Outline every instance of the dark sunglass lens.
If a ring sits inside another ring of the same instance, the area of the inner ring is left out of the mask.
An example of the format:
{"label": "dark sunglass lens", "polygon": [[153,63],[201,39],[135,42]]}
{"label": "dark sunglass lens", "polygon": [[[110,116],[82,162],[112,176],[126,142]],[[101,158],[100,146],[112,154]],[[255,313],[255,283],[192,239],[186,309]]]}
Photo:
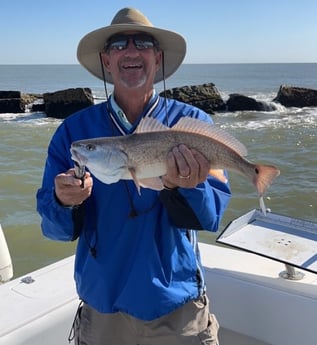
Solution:
{"label": "dark sunglass lens", "polygon": [[152,41],[140,39],[134,39],[134,43],[136,48],[140,50],[152,48],[154,47],[154,45]]}
{"label": "dark sunglass lens", "polygon": [[158,46],[157,42],[155,40],[152,36],[140,34],[142,35],[124,35],[114,36],[108,40],[107,45],[106,43],[105,49],[106,51],[111,50],[123,50],[127,48],[130,39],[132,39],[134,46],[139,50],[149,49]]}
{"label": "dark sunglass lens", "polygon": [[128,44],[128,40],[126,39],[127,40],[123,40],[113,41],[107,45],[108,49],[113,50],[122,50],[126,48]]}
{"label": "dark sunglass lens", "polygon": [[128,44],[128,37],[125,36],[127,35],[117,35],[110,37],[105,46],[105,50],[122,50],[126,48]]}

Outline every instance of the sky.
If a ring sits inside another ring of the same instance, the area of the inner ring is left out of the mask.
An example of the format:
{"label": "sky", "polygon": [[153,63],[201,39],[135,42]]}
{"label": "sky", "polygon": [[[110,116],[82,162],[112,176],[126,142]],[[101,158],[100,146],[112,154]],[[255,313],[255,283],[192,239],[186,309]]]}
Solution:
{"label": "sky", "polygon": [[133,7],[142,11],[150,20],[154,26],[178,32],[187,40],[187,52],[184,63],[256,63],[317,62],[317,0],[311,0],[161,0],[157,1],[145,0],[132,1],[110,0],[2,0],[0,8],[0,64],[77,64],[76,51],[79,40],[89,32],[109,24],[118,10],[124,7]]}

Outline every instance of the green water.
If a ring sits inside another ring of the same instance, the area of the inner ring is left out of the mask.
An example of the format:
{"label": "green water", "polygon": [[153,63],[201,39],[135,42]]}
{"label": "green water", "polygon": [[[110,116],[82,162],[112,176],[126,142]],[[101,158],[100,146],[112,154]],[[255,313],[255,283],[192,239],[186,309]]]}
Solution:
{"label": "green water", "polygon": [[[40,219],[35,210],[35,194],[41,183],[43,168],[46,156],[47,145],[59,122],[55,120],[45,119],[42,115],[26,114],[22,116],[2,118],[0,122],[0,164],[1,168],[0,183],[0,219],[12,257],[15,277],[19,276],[74,253],[75,243],[54,242],[43,237],[40,230]],[[316,112],[303,113],[259,115],[252,114],[241,116],[241,114],[219,116],[215,117],[217,123],[227,129],[248,147],[250,160],[263,162],[278,165],[281,170],[281,175],[270,188],[265,198],[265,205],[274,212],[317,222],[317,178],[316,159],[317,139],[316,131],[317,125]],[[258,206],[258,200],[254,187],[242,177],[232,173],[230,179],[233,197],[222,223],[221,230],[232,219]],[[202,242],[214,242],[216,235],[204,232],[200,234]]]}

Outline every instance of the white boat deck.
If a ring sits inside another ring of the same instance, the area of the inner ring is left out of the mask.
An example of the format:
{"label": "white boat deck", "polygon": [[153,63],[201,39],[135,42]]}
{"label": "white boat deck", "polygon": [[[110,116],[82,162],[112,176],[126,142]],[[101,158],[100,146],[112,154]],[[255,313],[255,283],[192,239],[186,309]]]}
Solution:
{"label": "white boat deck", "polygon": [[[39,339],[44,339],[46,344],[67,344],[67,329],[70,329],[71,323],[71,315],[75,314],[78,303],[78,299],[73,281],[73,273],[74,257],[72,256],[33,272],[26,276],[21,277],[7,283],[0,287],[0,307],[2,311],[0,315],[0,344],[6,345],[27,344],[40,344],[45,343]],[[28,281],[33,280],[31,283],[24,283],[21,279]]]}
{"label": "white boat deck", "polygon": [[[200,243],[202,258],[205,265],[208,292],[211,302],[211,308],[217,317],[221,326],[220,335],[220,345],[299,345],[317,345],[316,323],[317,317],[317,274],[305,272],[305,277],[300,281],[285,280],[279,277],[279,273],[285,269],[283,264],[252,254],[218,246]],[[29,274],[34,281],[29,284],[21,281],[22,277],[9,282],[0,287],[0,345],[32,345],[43,344],[47,345],[68,344],[67,337],[79,302],[74,288],[73,275],[74,256],[65,259]]]}
{"label": "white boat deck", "polygon": [[[316,323],[317,317],[317,275],[309,272],[304,272],[304,278],[299,281],[286,280],[280,277],[279,273],[285,270],[285,266],[280,263],[254,254],[226,248],[201,244],[202,259],[205,264],[208,290],[211,301],[211,307],[224,331],[220,333],[220,345],[252,344],[257,345],[263,344],[280,345],[317,345]],[[260,340],[250,339],[242,338],[240,344],[235,337],[231,340],[232,331]]]}

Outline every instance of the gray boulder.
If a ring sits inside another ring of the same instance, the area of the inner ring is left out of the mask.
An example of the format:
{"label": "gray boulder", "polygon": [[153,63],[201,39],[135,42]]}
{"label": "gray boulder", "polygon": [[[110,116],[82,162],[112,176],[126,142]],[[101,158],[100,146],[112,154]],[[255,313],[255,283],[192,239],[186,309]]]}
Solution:
{"label": "gray boulder", "polygon": [[161,92],[160,95],[161,96],[178,100],[186,103],[191,104],[201,109],[210,114],[214,114],[215,111],[225,110],[226,106],[219,92],[213,83],[205,83],[207,84],[188,86],[178,87],[166,90],[166,92]]}
{"label": "gray boulder", "polygon": [[26,103],[25,102],[20,91],[0,91],[0,113],[24,113],[25,111],[25,107]]}
{"label": "gray boulder", "polygon": [[90,88],[72,88],[70,89],[62,90],[51,93],[47,93],[43,94],[44,103],[45,107],[45,112],[48,117],[60,118],[62,119],[82,109],[94,104],[93,96]]}
{"label": "gray boulder", "polygon": [[244,95],[238,94],[230,94],[226,104],[227,104],[227,110],[230,111],[264,111],[266,110],[262,102],[259,102],[252,98]]}
{"label": "gray boulder", "polygon": [[281,104],[287,107],[296,107],[300,108],[305,107],[312,107],[317,106],[317,90],[313,89],[281,85],[279,89],[278,93],[276,97],[273,101]]}

